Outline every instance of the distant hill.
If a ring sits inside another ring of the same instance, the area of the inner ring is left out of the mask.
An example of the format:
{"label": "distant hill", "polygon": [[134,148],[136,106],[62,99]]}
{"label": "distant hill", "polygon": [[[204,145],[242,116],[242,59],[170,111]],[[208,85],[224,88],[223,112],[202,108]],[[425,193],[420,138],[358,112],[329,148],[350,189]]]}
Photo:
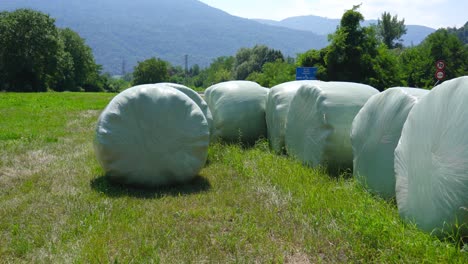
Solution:
{"label": "distant hill", "polygon": [[[260,19],[255,19],[253,20],[264,24],[283,27],[292,29],[308,31],[313,32],[320,35],[327,35],[334,32],[339,24],[341,19],[333,19],[317,16],[311,16],[300,16],[287,18],[283,20],[279,21]],[[404,46],[417,45],[424,40],[427,36],[435,31],[435,29],[429,27],[417,25],[406,25],[407,29],[407,33],[402,37]],[[367,26],[371,24],[377,24],[377,20],[365,20],[362,25]]]}
{"label": "distant hill", "polygon": [[240,47],[252,47],[257,44],[264,44],[271,48],[282,50],[283,54],[292,56],[313,48],[321,48],[327,45],[327,37],[311,32],[262,24],[251,20],[233,16],[195,0],[40,0],[0,0],[0,11],[11,11],[18,8],[32,8],[49,14],[56,19],[57,27],[69,27],[79,33],[92,48],[98,63],[103,65],[105,71],[115,74],[120,74],[124,63],[127,71],[131,71],[134,65],[139,61],[156,56],[168,61],[175,65],[184,65],[184,54],[188,55],[189,65],[198,64],[206,67],[215,57],[233,55]]}

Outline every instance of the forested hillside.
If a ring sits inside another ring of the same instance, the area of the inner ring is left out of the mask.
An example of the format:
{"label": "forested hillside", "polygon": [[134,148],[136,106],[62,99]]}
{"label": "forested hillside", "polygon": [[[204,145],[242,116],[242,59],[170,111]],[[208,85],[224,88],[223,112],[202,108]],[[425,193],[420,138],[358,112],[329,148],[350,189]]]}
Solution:
{"label": "forested hillside", "polygon": [[208,66],[211,61],[219,56],[234,55],[239,48],[263,44],[282,51],[286,55],[294,56],[311,48],[321,48],[327,45],[327,38],[313,33],[266,25],[253,21],[233,16],[195,0],[66,0],[1,0],[0,5],[0,10],[13,10],[26,7],[35,9],[47,13],[56,19],[57,27],[69,27],[77,32],[85,39],[92,49],[98,63],[103,65],[103,70],[116,74],[120,74],[124,71],[131,71],[138,61],[144,60],[153,56],[161,58],[175,65],[184,65],[184,58],[187,54],[190,65],[198,64],[202,66]]}

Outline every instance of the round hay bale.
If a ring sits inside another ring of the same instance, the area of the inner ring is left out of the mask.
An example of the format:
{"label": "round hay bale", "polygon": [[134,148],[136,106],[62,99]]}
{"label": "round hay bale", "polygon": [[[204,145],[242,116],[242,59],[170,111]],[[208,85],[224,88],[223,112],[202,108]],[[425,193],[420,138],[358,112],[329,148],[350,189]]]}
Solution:
{"label": "round hay bale", "polygon": [[115,97],[100,115],[96,130],[96,135],[94,143],[96,156],[110,180],[126,184],[150,187],[186,182],[195,177],[206,163],[209,140],[209,129],[206,117],[198,105],[185,94],[171,87],[149,86],[144,85],[127,89]]}
{"label": "round hay bale", "polygon": [[267,99],[266,108],[266,119],[268,139],[271,148],[278,153],[285,151],[285,127],[287,116],[291,102],[298,89],[305,83],[314,82],[315,81],[293,81],[284,83],[275,86],[270,89]]}
{"label": "round hay bale", "polygon": [[304,163],[313,167],[319,165],[327,167],[330,173],[335,174],[352,167],[352,150],[350,138],[350,131],[352,122],[355,116],[371,96],[378,93],[376,89],[370,86],[356,83],[340,82],[316,82],[302,85],[298,90],[292,100],[287,117],[286,124],[285,142],[288,154],[297,158]]}
{"label": "round hay bale", "polygon": [[158,83],[154,84],[148,84],[144,86],[170,87],[176,89],[184,93],[198,105],[204,114],[207,120],[210,130],[210,134],[214,133],[213,132],[213,120],[212,115],[207,103],[205,101],[197,92],[190,88],[186,86],[180,84],[172,83]]}
{"label": "round hay bale", "polygon": [[399,212],[402,218],[412,221],[421,229],[442,236],[451,235],[457,232],[468,236],[468,121],[468,75],[445,82],[433,89],[413,107],[403,127],[400,140],[395,151],[396,197]]}
{"label": "round hay bale", "polygon": [[372,96],[366,103],[356,116],[352,124],[351,134],[351,138],[353,153],[353,175],[360,183],[372,192],[377,194],[386,199],[392,199],[395,195],[394,152],[399,140],[404,123],[411,109],[418,101],[421,98],[429,92],[428,90],[413,88],[394,87],[388,89],[381,93]]}
{"label": "round hay bale", "polygon": [[214,137],[230,142],[235,142],[252,143],[262,137],[266,137],[265,105],[269,89],[265,88],[254,82],[246,81],[230,81],[216,84],[210,87],[205,91],[205,97],[213,116],[214,130]]}

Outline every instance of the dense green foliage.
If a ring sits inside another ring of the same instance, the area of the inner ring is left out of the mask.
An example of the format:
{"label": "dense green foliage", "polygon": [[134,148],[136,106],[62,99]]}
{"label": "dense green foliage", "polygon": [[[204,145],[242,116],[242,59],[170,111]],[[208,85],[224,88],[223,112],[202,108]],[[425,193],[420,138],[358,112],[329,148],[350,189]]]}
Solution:
{"label": "dense green foliage", "polygon": [[451,33],[452,33],[456,34],[458,38],[462,41],[464,45],[468,44],[468,22],[466,22],[463,27],[458,28],[458,29],[454,27],[455,28],[448,28],[447,30]]}
{"label": "dense green foliage", "polygon": [[58,78],[58,82],[54,84],[54,90],[61,91],[65,90],[74,91],[79,91],[81,90],[95,92],[103,90],[103,81],[99,74],[101,70],[101,66],[96,64],[90,47],[86,45],[85,40],[80,37],[77,33],[67,27],[66,29],[59,29],[59,33],[64,45],[64,66],[59,68],[59,72],[63,77],[62,79]]}
{"label": "dense green foliage", "polygon": [[8,91],[46,91],[54,77],[55,72],[59,66],[59,60],[61,56],[64,56],[62,44],[60,40],[59,34],[54,24],[54,20],[47,15],[34,11],[26,9],[20,9],[14,12],[4,12],[0,13],[0,85],[0,89],[4,89]]}
{"label": "dense green foliage", "polygon": [[233,75],[233,71],[235,60],[235,58],[231,56],[228,57],[224,56],[223,57],[219,57],[214,60],[208,68],[201,70],[199,75],[194,77],[193,81],[193,85],[197,87],[206,88],[214,84],[221,82],[232,80],[234,79]]}
{"label": "dense green foliage", "polygon": [[317,71],[316,75],[317,79],[322,80],[326,80],[327,78],[327,70],[325,60],[325,56],[327,55],[328,51],[328,47],[320,50],[315,50],[313,49],[306,52],[298,55],[297,62],[296,62],[298,66],[307,67],[317,67]]}
{"label": "dense green foliage", "polygon": [[102,90],[102,86],[99,74],[101,67],[95,63],[91,48],[87,46],[84,39],[80,37],[77,33],[67,27],[66,29],[59,29],[59,33],[64,45],[64,58],[65,64],[62,71],[62,75],[64,78],[54,85],[56,90],[70,90],[70,91],[83,89],[86,91],[98,91]]}
{"label": "dense green foliage", "polygon": [[319,80],[334,81],[347,81],[370,84],[380,90],[393,86],[398,84],[399,80],[398,69],[391,52],[379,44],[375,27],[362,27],[361,23],[365,18],[357,11],[358,5],[352,9],[345,12],[343,16],[340,24],[335,33],[329,36],[330,42],[329,46],[319,51],[315,50],[311,50],[298,56],[298,65],[311,67],[314,66],[318,68],[317,76]]}
{"label": "dense green foliage", "polygon": [[386,46],[391,49],[397,47],[402,47],[402,41],[401,37],[408,32],[403,19],[399,21],[397,15],[392,17],[390,13],[384,12],[381,17],[381,19],[378,19],[377,30],[379,37]]}
{"label": "dense green foliage", "polygon": [[370,28],[361,27],[360,22],[364,20],[363,16],[354,8],[345,12],[342,18],[341,23],[335,34],[330,35],[330,42],[325,59],[327,73],[326,77],[328,80],[341,81],[351,81],[365,83],[369,77],[374,75],[372,66],[373,60],[377,55],[377,40],[374,31]]}
{"label": "dense green foliage", "polygon": [[19,9],[13,12],[0,12],[0,90],[33,92],[44,91],[50,89],[60,91],[66,90],[77,91],[84,89],[86,91],[99,91],[103,89],[102,81],[99,75],[100,66],[96,64],[90,48],[86,45],[84,40],[75,32],[70,29],[58,29],[55,25],[55,20],[47,15],[30,9]]}
{"label": "dense green foliage", "polygon": [[[320,50],[311,50],[298,55],[297,66],[318,67],[317,77],[322,80],[339,81],[351,81],[369,84],[380,90],[396,86],[408,86],[426,88],[431,89],[436,82],[435,75],[435,61],[440,60],[446,61],[446,80],[461,76],[468,75],[468,46],[463,44],[450,30],[441,29],[429,35],[420,45],[408,48],[400,47],[393,49],[389,49],[389,43],[384,43],[391,41],[390,47],[399,45],[392,42],[398,38],[397,34],[390,35],[386,40],[379,26],[361,27],[360,22],[363,18],[356,8],[346,11],[336,32],[330,35],[330,46]],[[398,21],[396,16],[390,18],[389,14],[385,12],[385,18],[391,26],[399,28],[396,32],[401,32],[404,28],[403,21]],[[383,19],[380,26],[384,26]]]}
{"label": "dense green foliage", "polygon": [[237,52],[235,56],[234,75],[235,79],[241,80],[245,80],[251,73],[256,72],[260,72],[264,64],[270,62],[280,61],[284,61],[284,57],[280,50],[269,49],[267,46],[261,45],[257,45],[251,49],[249,48],[242,48]]}
{"label": "dense green foliage", "polygon": [[294,64],[283,61],[280,59],[274,62],[268,62],[264,64],[260,72],[254,72],[250,74],[247,78],[247,80],[254,81],[265,87],[272,87],[278,84],[290,81],[295,80],[295,76],[296,68]]}
{"label": "dense green foliage", "polygon": [[154,83],[163,82],[167,82],[169,78],[169,74],[168,70],[170,65],[165,61],[158,58],[153,57],[153,58],[137,63],[139,64],[135,68],[133,74],[133,83],[134,85]]}
{"label": "dense green foliage", "polygon": [[131,87],[132,83],[133,76],[132,74],[128,74],[125,76],[112,76],[108,73],[105,73],[101,75],[101,79],[103,82],[103,86],[105,91],[112,92],[119,92]]}
{"label": "dense green foliage", "polygon": [[289,57],[287,62],[280,50],[271,49],[264,45],[257,45],[252,48],[242,48],[238,50],[235,56],[219,57],[214,60],[209,67],[200,70],[197,64],[188,71],[187,77],[184,83],[197,89],[203,89],[217,83],[232,80],[249,80],[257,82],[263,86],[270,87],[283,82],[294,80],[295,69],[294,60]]}
{"label": "dense green foliage", "polygon": [[409,86],[429,88],[433,86],[436,81],[434,76],[436,71],[435,64],[436,60],[444,60],[446,64],[446,68],[444,70],[446,74],[446,79],[450,79],[468,74],[468,46],[463,44],[456,36],[445,29],[441,29],[428,36],[422,44],[418,46],[405,49],[400,56],[400,61],[399,65],[402,70],[402,83]]}

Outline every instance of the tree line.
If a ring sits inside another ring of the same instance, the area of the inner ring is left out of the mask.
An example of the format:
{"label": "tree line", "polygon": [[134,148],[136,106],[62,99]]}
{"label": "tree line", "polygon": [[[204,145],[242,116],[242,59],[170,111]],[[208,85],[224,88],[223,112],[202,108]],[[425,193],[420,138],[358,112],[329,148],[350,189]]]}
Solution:
{"label": "tree line", "polygon": [[[216,58],[209,67],[201,70],[197,65],[185,72],[180,70],[178,75],[167,75],[167,79],[157,79],[161,81],[169,80],[178,81],[177,77],[189,86],[202,89],[219,82],[231,80],[249,80],[254,81],[266,87],[271,87],[277,84],[294,80],[296,67],[318,67],[317,78],[326,81],[348,81],[368,84],[382,91],[387,88],[398,86],[426,88],[431,89],[436,82],[435,73],[435,63],[439,60],[444,60],[446,64],[445,73],[445,80],[468,75],[468,46],[466,42],[466,25],[459,29],[454,28],[440,29],[430,35],[418,46],[404,47],[401,38],[406,32],[404,20],[385,12],[378,20],[377,24],[366,27],[360,26],[365,17],[358,11],[359,6],[355,6],[343,14],[340,24],[335,32],[329,35],[329,46],[319,50],[312,49],[300,54],[295,58],[285,57],[280,51],[269,48],[263,45],[258,45],[252,48],[242,48],[233,56],[227,56]],[[144,69],[138,66],[135,70],[135,83],[147,83],[146,79],[139,77]]]}
{"label": "tree line", "polygon": [[77,33],[68,28],[56,28],[54,19],[47,15],[37,11],[26,9],[0,13],[0,90],[36,92],[49,90],[62,91],[107,91],[116,92],[134,85],[161,82],[172,82],[186,85],[201,90],[215,83],[232,80],[249,80],[257,82],[265,87],[271,87],[277,84],[294,80],[296,67],[318,67],[317,78],[326,81],[348,81],[369,84],[381,90],[396,86],[431,88],[435,82],[435,62],[443,59],[446,63],[446,80],[468,74],[468,46],[466,42],[466,25],[459,29],[454,28],[440,29],[430,35],[418,46],[403,47],[401,37],[407,32],[403,21],[385,11],[375,26],[362,27],[361,22],[365,19],[358,10],[360,6],[355,6],[343,14],[340,24],[335,32],[329,35],[329,46],[319,50],[312,49],[300,54],[295,58],[284,56],[281,51],[262,45],[239,49],[235,55],[218,57],[206,69],[194,64],[188,69],[173,65],[159,58],[155,57],[139,62],[131,73],[119,78],[114,78],[107,73],[101,73],[102,67],[95,62],[91,49]]}
{"label": "tree line", "polygon": [[46,91],[50,89],[60,91],[64,90],[77,91],[81,90],[88,91],[95,91],[100,90],[99,76],[100,66],[95,63],[91,50],[77,33],[68,28],[62,29],[56,27],[54,19],[43,13],[27,9],[20,9],[13,12],[0,12],[0,88],[7,91],[29,91],[33,92]]}

